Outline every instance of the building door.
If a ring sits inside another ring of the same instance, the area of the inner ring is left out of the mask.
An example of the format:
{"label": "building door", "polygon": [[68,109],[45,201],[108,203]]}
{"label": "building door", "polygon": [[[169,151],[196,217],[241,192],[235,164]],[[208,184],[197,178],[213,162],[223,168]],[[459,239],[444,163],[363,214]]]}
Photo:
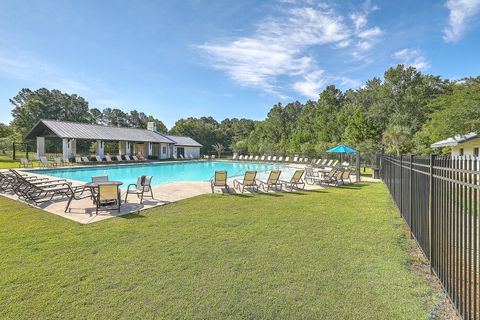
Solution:
{"label": "building door", "polygon": [[177,157],[180,157],[180,155],[183,157],[185,157],[185,152],[183,147],[177,147]]}

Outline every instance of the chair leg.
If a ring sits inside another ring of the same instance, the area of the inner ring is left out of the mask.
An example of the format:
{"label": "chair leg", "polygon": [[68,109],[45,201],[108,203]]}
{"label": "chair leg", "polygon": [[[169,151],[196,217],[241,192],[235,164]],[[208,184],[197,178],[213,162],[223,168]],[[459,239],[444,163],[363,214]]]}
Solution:
{"label": "chair leg", "polygon": [[125,201],[123,202],[127,203],[127,199],[129,192],[128,194],[128,189],[127,192],[125,196]]}
{"label": "chair leg", "polygon": [[73,201],[73,194],[68,201],[67,204],[67,205],[64,212],[66,213],[69,208],[69,204],[70,206],[72,199]]}
{"label": "chair leg", "polygon": [[140,201],[141,205],[143,203],[143,199],[144,193],[142,190]]}

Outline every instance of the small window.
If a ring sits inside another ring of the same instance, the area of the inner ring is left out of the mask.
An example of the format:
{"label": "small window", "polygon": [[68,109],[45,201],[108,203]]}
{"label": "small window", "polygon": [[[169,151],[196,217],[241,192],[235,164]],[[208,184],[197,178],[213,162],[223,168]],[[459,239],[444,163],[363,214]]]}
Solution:
{"label": "small window", "polygon": [[459,150],[459,156],[463,156],[464,154],[464,150],[465,149],[461,148]]}
{"label": "small window", "polygon": [[165,154],[166,154],[167,150],[168,149],[164,146],[163,148],[162,146],[162,153]]}
{"label": "small window", "polygon": [[479,155],[479,148],[477,147],[476,146],[473,150],[473,155],[476,157],[480,156]]}

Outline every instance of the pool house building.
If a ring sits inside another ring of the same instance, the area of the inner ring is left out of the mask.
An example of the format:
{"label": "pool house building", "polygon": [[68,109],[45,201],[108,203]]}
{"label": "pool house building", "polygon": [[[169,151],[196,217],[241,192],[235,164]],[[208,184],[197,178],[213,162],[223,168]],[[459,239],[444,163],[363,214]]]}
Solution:
{"label": "pool house building", "polygon": [[163,159],[168,159],[176,157],[192,155],[195,158],[199,158],[202,145],[190,137],[168,135],[157,132],[156,126],[154,122],[149,122],[146,129],[119,127],[64,121],[50,120],[40,120],[30,131],[26,136],[26,139],[36,139],[37,147],[37,156],[45,156],[45,139],[60,139],[62,142],[62,154],[64,158],[73,158],[77,153],[77,140],[88,140],[96,142],[96,155],[103,157],[105,154],[105,142],[118,142],[118,154],[123,155],[140,154],[150,158]]}

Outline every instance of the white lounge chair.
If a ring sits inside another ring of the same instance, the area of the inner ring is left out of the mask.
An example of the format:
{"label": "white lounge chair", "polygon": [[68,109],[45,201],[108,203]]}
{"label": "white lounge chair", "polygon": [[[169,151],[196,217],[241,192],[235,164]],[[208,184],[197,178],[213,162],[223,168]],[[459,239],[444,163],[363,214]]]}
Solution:
{"label": "white lounge chair", "polygon": [[236,160],[238,156],[238,154],[236,153],[234,153],[232,159],[232,160]]}
{"label": "white lounge chair", "polygon": [[259,156],[257,154],[254,158],[255,161],[258,161],[259,160]]}
{"label": "white lounge chair", "polygon": [[194,159],[193,155],[190,153],[189,156],[190,159]]}
{"label": "white lounge chair", "polygon": [[268,163],[269,162],[271,162],[271,158],[273,157],[269,156],[267,158]]}
{"label": "white lounge chair", "polygon": [[290,157],[288,156],[285,157],[285,162],[289,162],[290,161]]}
{"label": "white lounge chair", "polygon": [[113,162],[113,159],[112,161],[111,156],[107,155],[105,155],[106,162]]}
{"label": "white lounge chair", "polygon": [[95,156],[97,162],[99,163],[103,162],[103,159],[98,155]]}
{"label": "white lounge chair", "polygon": [[298,158],[298,161],[296,162],[302,163],[303,162],[303,158]]}
{"label": "white lounge chair", "polygon": [[238,160],[243,160],[243,155],[240,155],[238,158]]}
{"label": "white lounge chair", "polygon": [[277,156],[273,156],[272,159],[273,162],[276,162],[277,160]]}
{"label": "white lounge chair", "polygon": [[297,163],[295,162],[298,162],[298,157],[296,156],[294,156],[293,161],[293,162]]}
{"label": "white lounge chair", "polygon": [[79,164],[82,164],[83,162],[81,158],[82,157],[75,157],[75,162]]}
{"label": "white lounge chair", "polygon": [[262,155],[260,161],[265,161],[265,155]]}
{"label": "white lounge chair", "polygon": [[283,156],[280,156],[278,159],[279,162],[283,162]]}
{"label": "white lounge chair", "polygon": [[250,161],[252,161],[254,156],[252,155],[250,155],[248,159]]}
{"label": "white lounge chair", "polygon": [[81,157],[83,163],[88,164],[90,164],[90,159],[89,161],[88,157]]}
{"label": "white lounge chair", "polygon": [[43,167],[47,167],[52,165],[52,163],[48,161],[48,159],[44,156],[40,156],[39,158],[40,166]]}
{"label": "white lounge chair", "polygon": [[185,159],[183,155],[181,154],[178,156],[182,159]]}
{"label": "white lounge chair", "polygon": [[20,161],[19,167],[33,167],[33,163],[30,163],[27,158],[21,158]]}

